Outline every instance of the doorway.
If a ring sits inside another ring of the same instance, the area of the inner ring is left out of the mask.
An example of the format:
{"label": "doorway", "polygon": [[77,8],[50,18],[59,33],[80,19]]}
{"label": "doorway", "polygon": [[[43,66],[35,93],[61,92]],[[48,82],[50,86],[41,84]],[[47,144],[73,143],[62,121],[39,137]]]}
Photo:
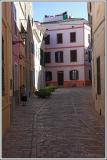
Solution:
{"label": "doorway", "polygon": [[63,71],[58,71],[57,76],[58,84],[59,86],[63,86],[64,82],[64,75]]}

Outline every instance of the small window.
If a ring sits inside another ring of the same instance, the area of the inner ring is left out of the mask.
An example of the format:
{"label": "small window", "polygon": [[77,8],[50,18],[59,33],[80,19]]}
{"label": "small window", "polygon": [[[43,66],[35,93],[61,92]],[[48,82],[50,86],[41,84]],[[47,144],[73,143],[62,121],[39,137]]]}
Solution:
{"label": "small window", "polygon": [[12,89],[12,79],[10,79],[10,89]]}
{"label": "small window", "polygon": [[89,9],[90,7],[90,13],[91,11],[91,7],[92,9],[91,2],[89,2],[89,7],[90,5]]}
{"label": "small window", "polygon": [[92,80],[91,70],[89,70],[89,80]]}
{"label": "small window", "polygon": [[63,62],[63,51],[58,51],[56,52],[55,53],[55,61],[56,63],[60,63]]}
{"label": "small window", "polygon": [[17,37],[17,26],[15,20],[14,22],[14,32]]}
{"label": "small window", "polygon": [[[42,49],[40,49],[40,65],[45,66],[45,62],[44,53]],[[39,56],[39,55],[38,54],[38,56]]]}
{"label": "small window", "polygon": [[70,58],[71,62],[77,62],[77,50],[71,50],[70,53]]}
{"label": "small window", "polygon": [[58,44],[63,43],[62,34],[63,33],[59,33],[58,35],[57,33],[57,42]]}
{"label": "small window", "polygon": [[88,51],[88,61],[91,62],[91,53],[92,52]]}
{"label": "small window", "polygon": [[70,72],[70,80],[78,80],[79,79],[79,75],[78,70],[73,70],[71,71]]}
{"label": "small window", "polygon": [[14,4],[13,5],[13,11],[14,19],[15,23],[17,19],[16,12],[16,8]]}
{"label": "small window", "polygon": [[47,35],[45,38],[45,44],[50,44],[50,35]]}
{"label": "small window", "polygon": [[70,35],[70,42],[76,42],[76,32],[71,32]]}
{"label": "small window", "polygon": [[100,70],[100,57],[98,57],[97,60],[97,94],[101,94],[101,83]]}
{"label": "small window", "polygon": [[49,52],[45,52],[45,63],[50,63],[51,61],[51,53]]}
{"label": "small window", "polygon": [[89,33],[88,35],[88,41],[89,45],[91,41],[91,37]]}
{"label": "small window", "polygon": [[46,71],[45,74],[45,80],[47,81],[51,81],[52,79],[52,72],[48,71]]}
{"label": "small window", "polygon": [[5,71],[4,58],[4,39],[2,35],[2,96],[4,96],[5,92],[5,76],[4,71]]}
{"label": "small window", "polygon": [[14,21],[14,32],[16,36],[17,34],[17,23],[16,25],[17,18],[16,13],[16,9],[15,5],[11,6],[13,7],[13,11]]}
{"label": "small window", "polygon": [[34,55],[34,42],[31,42],[30,45],[32,55],[33,53]]}

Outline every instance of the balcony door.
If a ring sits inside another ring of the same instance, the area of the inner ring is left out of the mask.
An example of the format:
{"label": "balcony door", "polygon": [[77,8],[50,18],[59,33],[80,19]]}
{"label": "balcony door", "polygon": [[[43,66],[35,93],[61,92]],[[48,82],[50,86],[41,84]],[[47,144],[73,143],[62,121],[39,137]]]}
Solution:
{"label": "balcony door", "polygon": [[62,71],[58,71],[57,76],[58,84],[59,86],[63,86],[64,82],[64,72]]}

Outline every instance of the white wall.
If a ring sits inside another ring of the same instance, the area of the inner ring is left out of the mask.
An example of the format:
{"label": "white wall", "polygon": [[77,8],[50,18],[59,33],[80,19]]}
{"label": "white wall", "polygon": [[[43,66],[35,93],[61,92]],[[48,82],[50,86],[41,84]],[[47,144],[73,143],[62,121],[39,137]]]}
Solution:
{"label": "white wall", "polygon": [[[88,34],[90,34],[91,30],[89,26],[85,25],[84,26],[84,43],[85,47],[88,47],[89,45],[88,38]],[[90,38],[91,38],[91,37],[90,36]]]}
{"label": "white wall", "polygon": [[[64,71],[64,81],[69,81],[69,71],[74,70],[78,70],[79,72],[79,80],[89,80],[89,69],[92,67],[88,66],[84,66],[84,59],[85,47],[86,49],[89,45],[88,40],[88,34],[90,34],[90,28],[88,25],[84,24],[84,20],[81,20],[73,21],[72,20],[69,22],[56,23],[44,24],[44,25],[47,30],[46,31],[50,36],[50,43],[49,45],[45,45],[45,52],[51,52],[51,63],[46,63],[45,66],[45,70],[47,71],[51,71],[52,73],[52,81],[57,81],[57,71]],[[55,52],[58,51],[63,51],[63,63],[55,63]],[[77,62],[70,62],[70,50],[77,50]],[[62,33],[63,35],[63,43],[61,44],[57,44],[57,35],[58,33]],[[76,42],[72,43],[70,41],[70,33],[72,32],[76,32]],[[86,64],[89,64],[87,61]]]}
{"label": "white wall", "polygon": [[78,70],[79,74],[79,80],[84,80],[84,67],[68,67],[64,68],[66,67],[59,67],[61,68],[57,67],[53,68],[55,69],[51,68],[47,68],[46,66],[46,71],[51,71],[52,73],[52,81],[57,81],[57,72],[60,71],[64,71],[64,81],[69,81],[70,80],[69,77],[69,71],[74,70]]}
{"label": "white wall", "polygon": [[21,30],[21,23],[22,23],[26,31],[27,27],[27,22],[28,16],[29,14],[31,19],[32,11],[32,6],[31,2],[14,2],[14,4],[16,8],[16,12],[17,24],[19,31]]}
{"label": "white wall", "polygon": [[[53,31],[49,31],[46,33],[50,34],[50,45],[47,45],[44,47],[49,48],[47,47],[54,48],[60,47],[63,46],[67,46],[65,47],[70,46],[84,45],[83,44],[83,28],[78,28],[80,29],[73,29],[59,30],[55,31],[57,30]],[[70,32],[76,32],[76,43],[71,43],[70,40]],[[57,44],[57,35],[58,33],[62,33],[63,35],[63,43],[61,44]]]}
{"label": "white wall", "polygon": [[34,45],[35,55],[34,59],[35,69],[35,89],[39,90],[41,88],[44,86],[44,67],[40,65],[40,50],[42,42],[43,37],[43,33],[38,28],[35,23],[33,26],[33,33]]}
{"label": "white wall", "polygon": [[[82,47],[80,48],[72,48],[58,49],[52,49],[48,50],[50,49],[44,51],[49,52],[51,52],[51,63],[46,64],[46,66],[51,66],[49,65],[54,66],[59,65],[57,66],[66,65],[73,65],[80,64],[84,64],[84,48]],[[62,63],[56,63],[55,60],[55,52],[59,50],[59,51],[62,50],[63,52],[63,58],[64,62]],[[73,50],[77,50],[77,62],[70,62],[70,51]]]}

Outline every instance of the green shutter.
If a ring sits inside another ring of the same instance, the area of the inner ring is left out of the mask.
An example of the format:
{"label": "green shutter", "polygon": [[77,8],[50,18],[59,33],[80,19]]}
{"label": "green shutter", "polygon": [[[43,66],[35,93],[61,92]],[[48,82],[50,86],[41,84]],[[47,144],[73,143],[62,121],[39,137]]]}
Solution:
{"label": "green shutter", "polygon": [[68,17],[68,15],[66,14],[63,15],[63,20],[66,20]]}

